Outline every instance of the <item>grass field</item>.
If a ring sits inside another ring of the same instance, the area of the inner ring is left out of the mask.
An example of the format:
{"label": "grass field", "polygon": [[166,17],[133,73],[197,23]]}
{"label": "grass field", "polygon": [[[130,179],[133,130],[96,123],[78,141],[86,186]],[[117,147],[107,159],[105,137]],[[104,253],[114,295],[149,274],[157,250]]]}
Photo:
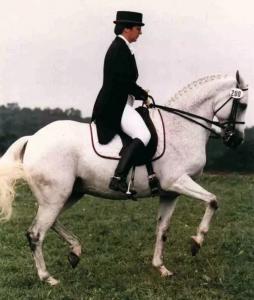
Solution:
{"label": "grass field", "polygon": [[158,198],[144,199],[137,202],[127,201],[110,201],[89,197],[83,199],[61,217],[62,223],[79,236],[83,247],[83,254],[79,266],[73,270],[67,262],[68,247],[52,231],[48,234],[44,247],[45,257],[50,273],[62,282],[58,287],[52,288],[38,280],[30,250],[25,237],[25,233],[33,218],[36,208],[33,196],[26,186],[19,186],[13,216],[10,222],[0,225],[0,299],[76,299],[174,299],[225,299],[254,299],[254,176],[232,175],[205,175],[201,180],[201,185],[218,196],[220,206],[203,247],[197,257],[192,257],[190,251],[190,236],[194,234],[205,208],[201,202],[184,197],[180,197],[170,228],[165,257],[166,266],[177,274],[173,278],[162,279],[151,265],[155,236],[156,217],[158,206]]}

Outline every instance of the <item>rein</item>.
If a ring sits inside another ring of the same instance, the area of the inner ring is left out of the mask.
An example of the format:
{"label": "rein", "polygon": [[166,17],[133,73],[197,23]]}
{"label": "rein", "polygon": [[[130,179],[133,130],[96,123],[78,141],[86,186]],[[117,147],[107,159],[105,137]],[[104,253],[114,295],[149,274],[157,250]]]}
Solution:
{"label": "rein", "polygon": [[181,110],[174,108],[155,104],[151,107],[155,107],[170,113],[172,113],[179,116],[196,124],[199,125],[207,130],[211,132],[215,135],[215,137],[219,138],[220,136],[216,131],[201,123],[197,120],[191,118],[194,118],[199,119],[205,121],[210,124],[217,126],[221,128],[224,128],[224,125],[218,122],[210,120],[198,115]]}
{"label": "rein", "polygon": [[[220,138],[220,133],[219,135],[216,131],[200,122],[196,119],[202,120],[210,124],[218,127],[222,129],[225,129],[227,125],[231,124],[231,125],[235,126],[237,124],[243,124],[246,122],[240,122],[235,120],[236,116],[237,108],[239,99],[232,96],[225,101],[214,113],[216,114],[219,111],[231,100],[233,100],[233,105],[231,113],[228,121],[221,123],[217,121],[214,121],[198,115],[189,112],[174,108],[155,104],[154,98],[153,97],[149,95],[148,97],[153,101],[151,108],[155,107],[170,113],[172,113],[192,122],[204,128],[214,134],[214,135],[210,137],[216,138]],[[243,91],[248,90],[246,89],[242,89]]]}

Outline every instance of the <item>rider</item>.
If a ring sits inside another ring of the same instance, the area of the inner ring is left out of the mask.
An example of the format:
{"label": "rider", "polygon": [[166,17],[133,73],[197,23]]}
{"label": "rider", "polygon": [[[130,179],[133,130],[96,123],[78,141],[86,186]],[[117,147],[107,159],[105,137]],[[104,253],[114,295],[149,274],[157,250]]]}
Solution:
{"label": "rider", "polygon": [[118,11],[116,17],[114,30],[116,37],[110,46],[106,54],[104,62],[104,74],[102,87],[97,97],[93,110],[92,121],[95,120],[97,129],[99,142],[102,144],[106,144],[111,141],[114,136],[121,131],[133,138],[123,152],[119,162],[109,185],[110,189],[126,193],[127,189],[126,178],[130,169],[135,163],[135,158],[142,154],[150,139],[151,135],[145,123],[140,115],[133,107],[134,99],[148,101],[148,92],[135,83],[139,75],[131,43],[135,42],[142,33],[141,28],[144,24],[142,21],[142,13],[126,11]]}

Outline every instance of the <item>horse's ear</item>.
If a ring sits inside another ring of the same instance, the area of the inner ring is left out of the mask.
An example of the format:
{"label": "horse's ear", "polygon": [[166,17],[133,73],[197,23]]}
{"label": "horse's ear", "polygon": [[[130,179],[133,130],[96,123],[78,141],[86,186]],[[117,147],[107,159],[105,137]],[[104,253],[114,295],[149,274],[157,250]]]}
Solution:
{"label": "horse's ear", "polygon": [[236,71],[236,78],[238,87],[240,84],[240,77],[239,70]]}
{"label": "horse's ear", "polygon": [[248,86],[245,84],[243,79],[240,74],[238,70],[237,69],[236,75],[237,87],[243,89],[247,88]]}

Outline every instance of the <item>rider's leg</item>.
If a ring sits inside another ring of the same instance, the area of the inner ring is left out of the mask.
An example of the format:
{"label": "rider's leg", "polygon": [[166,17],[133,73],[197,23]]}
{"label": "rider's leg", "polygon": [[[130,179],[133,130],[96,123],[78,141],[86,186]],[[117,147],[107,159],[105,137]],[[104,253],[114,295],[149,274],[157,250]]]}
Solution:
{"label": "rider's leg", "polygon": [[[126,178],[131,168],[135,163],[135,158],[136,156],[141,154],[142,150],[145,150],[143,142],[140,139],[136,138],[132,140],[132,141],[127,147],[122,155],[112,178],[109,185],[109,188],[116,191],[120,191],[124,193],[126,193],[128,187],[126,182]],[[136,191],[132,191],[133,195]]]}
{"label": "rider's leg", "polygon": [[142,118],[136,110],[127,103],[122,116],[121,123],[121,127],[123,131],[133,139],[131,143],[127,147],[124,152],[118,164],[114,174],[109,185],[110,189],[123,192],[124,194],[127,190],[126,178],[128,174],[130,169],[135,163],[135,158],[142,154],[151,137],[150,133],[144,122]]}
{"label": "rider's leg", "polygon": [[144,146],[147,146],[151,138],[151,135],[143,119],[140,115],[132,106],[127,103],[123,112],[121,120],[121,128],[123,132],[124,132],[133,139],[137,138],[141,140],[143,142]]}

